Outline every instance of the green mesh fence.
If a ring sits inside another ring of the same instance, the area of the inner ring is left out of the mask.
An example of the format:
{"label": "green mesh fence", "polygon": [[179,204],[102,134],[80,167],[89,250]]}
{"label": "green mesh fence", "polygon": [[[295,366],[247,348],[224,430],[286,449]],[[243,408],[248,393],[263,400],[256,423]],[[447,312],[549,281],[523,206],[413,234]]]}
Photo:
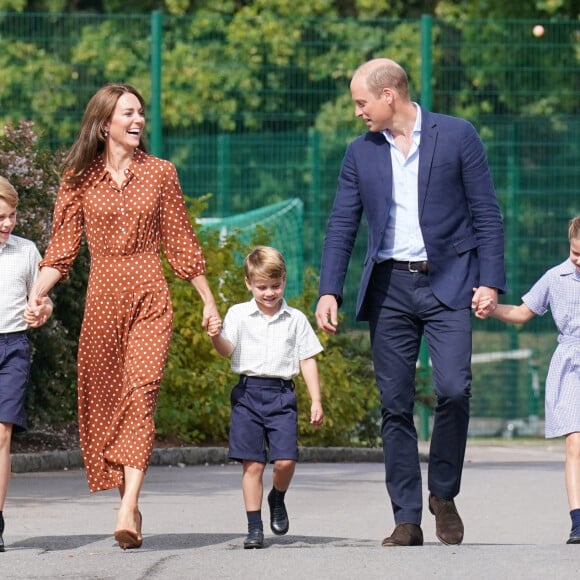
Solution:
{"label": "green mesh fence", "polygon": [[302,290],[303,260],[303,204],[300,199],[294,198],[251,211],[222,218],[207,218],[200,220],[205,227],[218,229],[221,236],[234,235],[245,244],[250,244],[256,233],[256,227],[261,226],[268,231],[270,240],[269,244],[281,252],[285,259],[287,270],[287,282],[285,292],[286,298],[292,298],[300,295]]}
{"label": "green mesh fence", "polygon": [[[222,16],[201,11],[193,16],[164,16],[158,42],[151,15],[24,14],[0,13],[0,121],[33,119],[42,141],[52,148],[70,145],[89,96],[106,81],[126,81],[138,87],[148,101],[161,105],[148,111],[148,127],[161,127],[161,141],[152,143],[156,152],[176,163],[187,196],[211,195],[206,217],[228,220],[253,211],[264,224],[280,228],[283,220],[259,213],[260,209],[297,198],[303,203],[302,237],[289,238],[306,266],[318,267],[326,220],[332,203],[340,164],[347,142],[365,130],[354,116],[348,88],[353,69],[366,59],[386,55],[402,63],[409,73],[412,99],[431,103],[432,110],[462,116],[473,122],[484,140],[505,220],[509,293],[504,299],[515,303],[545,269],[567,257],[566,227],[569,219],[580,212],[577,184],[580,176],[578,128],[580,124],[580,25],[578,21],[474,20],[431,20],[427,38],[424,19],[380,20],[287,17],[273,23],[264,16]],[[491,356],[474,365],[474,414],[503,419],[542,416],[541,390],[555,342],[555,328],[549,315],[516,329],[495,321],[475,322],[474,350],[477,354],[533,351],[533,357],[494,360]],[[344,327],[356,328],[353,311],[365,249],[364,224],[352,258],[345,290]],[[425,59],[429,59],[431,79],[421,79]],[[537,24],[544,26],[541,34],[532,33]],[[295,250],[281,246],[287,256]]]}

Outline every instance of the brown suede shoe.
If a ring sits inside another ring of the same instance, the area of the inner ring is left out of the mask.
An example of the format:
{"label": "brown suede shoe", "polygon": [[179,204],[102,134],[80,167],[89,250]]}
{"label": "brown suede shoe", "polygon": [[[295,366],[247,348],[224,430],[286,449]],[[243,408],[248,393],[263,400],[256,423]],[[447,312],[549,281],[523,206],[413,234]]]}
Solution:
{"label": "brown suede shoe", "polygon": [[420,525],[405,523],[396,525],[392,535],[382,540],[382,547],[405,546],[423,546],[423,535]]}
{"label": "brown suede shoe", "polygon": [[435,515],[436,523],[436,537],[443,543],[447,545],[458,545],[463,541],[464,531],[463,523],[458,513],[453,499],[449,500],[438,498],[430,494],[429,497],[429,508],[431,513]]}

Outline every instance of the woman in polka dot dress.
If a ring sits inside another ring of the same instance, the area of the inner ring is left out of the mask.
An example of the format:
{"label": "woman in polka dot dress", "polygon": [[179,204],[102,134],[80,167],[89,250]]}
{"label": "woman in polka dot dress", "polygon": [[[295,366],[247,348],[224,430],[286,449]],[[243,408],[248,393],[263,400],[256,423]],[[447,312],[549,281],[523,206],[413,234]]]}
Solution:
{"label": "woman in polka dot dress", "polygon": [[142,520],[138,505],[139,495],[152,451],[155,431],[154,414],[172,331],[172,305],[160,258],[160,244],[176,276],[191,282],[203,300],[203,327],[220,316],[205,276],[205,258],[189,221],[175,166],[169,162],[146,154],[143,146],[144,100],[132,86],[112,83],[100,89],[88,103],[77,139],[65,158],[62,182],[55,207],[51,238],[29,304],[43,296],[60,280],[66,278],[79,250],[81,235],[85,232],[91,257],[91,267],[78,355],[78,410],[80,440],[90,492],[118,487],[122,497],[114,536],[122,548],[138,548],[142,542]]}

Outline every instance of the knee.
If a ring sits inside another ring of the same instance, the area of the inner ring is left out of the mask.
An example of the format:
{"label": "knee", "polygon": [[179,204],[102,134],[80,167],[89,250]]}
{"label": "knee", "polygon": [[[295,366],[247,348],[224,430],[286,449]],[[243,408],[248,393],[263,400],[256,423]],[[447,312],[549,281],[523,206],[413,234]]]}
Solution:
{"label": "knee", "polygon": [[9,423],[0,422],[0,450],[10,445],[12,433],[13,425]]}
{"label": "knee", "polygon": [[273,467],[274,471],[281,473],[285,473],[293,471],[296,463],[294,460],[276,460]]}
{"label": "knee", "polygon": [[383,420],[399,420],[403,422],[413,422],[413,415],[415,392],[412,385],[407,388],[402,388],[396,393],[386,390],[381,390],[380,395],[381,409]]}
{"label": "knee", "polygon": [[462,406],[468,403],[468,401],[471,396],[471,385],[470,381],[463,381],[455,379],[456,380],[449,380],[436,386],[435,390],[439,404],[446,404],[456,406]]}
{"label": "knee", "polygon": [[264,472],[265,468],[265,464],[259,462],[253,461],[245,461],[243,465],[243,471],[246,476],[253,478],[261,478]]}
{"label": "knee", "polygon": [[566,455],[567,459],[576,461],[580,460],[580,433],[577,432],[569,434],[566,438]]}

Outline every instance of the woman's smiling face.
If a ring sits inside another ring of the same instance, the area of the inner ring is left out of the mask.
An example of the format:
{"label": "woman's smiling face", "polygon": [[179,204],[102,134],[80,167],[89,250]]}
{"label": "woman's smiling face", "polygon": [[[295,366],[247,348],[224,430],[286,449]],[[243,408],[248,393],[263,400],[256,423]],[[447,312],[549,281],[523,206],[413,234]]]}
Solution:
{"label": "woman's smiling face", "polygon": [[138,148],[145,124],[145,117],[143,108],[138,98],[134,95],[130,93],[124,93],[118,100],[112,116],[105,129],[108,133],[108,137],[111,142],[128,149],[133,149]]}

